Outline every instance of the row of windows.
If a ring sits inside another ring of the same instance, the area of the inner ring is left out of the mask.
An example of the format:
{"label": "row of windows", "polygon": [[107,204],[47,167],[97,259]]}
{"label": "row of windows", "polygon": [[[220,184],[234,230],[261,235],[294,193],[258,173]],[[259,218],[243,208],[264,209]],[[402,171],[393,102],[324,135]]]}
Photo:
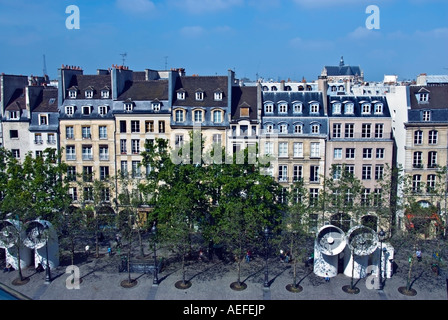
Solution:
{"label": "row of windows", "polygon": [[[206,120],[205,119],[205,111],[203,110],[193,110],[193,116],[192,120],[197,123],[201,123]],[[176,109],[175,111],[174,118],[175,122],[185,122],[186,120],[186,110],[182,109]],[[212,121],[215,123],[221,123],[223,122],[223,118],[224,112],[221,110],[213,110],[212,113]]]}
{"label": "row of windows", "polygon": [[[355,159],[356,153],[356,148],[345,148],[345,159]],[[363,148],[362,155],[363,159],[372,159],[374,150],[373,148]],[[343,159],[343,148],[334,148],[333,153],[333,157],[335,160],[339,160]],[[376,148],[375,151],[375,158],[378,159],[384,159],[385,153],[385,148]]]}
{"label": "row of windows", "polygon": [[[428,133],[428,144],[437,144],[438,142],[438,131],[436,130],[430,130]],[[419,145],[423,144],[423,132],[422,130],[418,130],[414,132],[414,145]]]}
{"label": "row of windows", "polygon": [[[206,95],[207,94],[203,91],[199,90],[195,92],[195,100],[198,101],[203,101]],[[223,92],[221,91],[215,91],[214,94],[214,100],[217,101],[222,101],[223,99]],[[187,93],[183,90],[177,92],[177,99],[180,100],[185,100]]]}
{"label": "row of windows", "polygon": [[[354,103],[350,103],[332,102],[332,114],[341,114],[354,115]],[[361,106],[361,114],[367,115],[372,113],[372,109],[375,115],[379,115],[383,114],[383,104],[381,103],[369,104],[371,103],[362,103]],[[288,106],[289,106],[287,102],[278,102],[277,107],[278,113],[283,114],[287,114],[289,109]],[[303,102],[293,102],[292,107],[293,113],[300,114],[303,112]],[[312,114],[318,114],[320,110],[320,104],[316,102],[311,102],[309,108],[309,112]],[[265,113],[269,114],[274,112],[274,103],[270,102],[266,102],[264,105],[264,109]]]}
{"label": "row of windows", "polygon": [[382,123],[370,124],[372,123],[362,123],[361,133],[360,135],[356,129],[355,131],[355,124],[349,123],[344,124],[344,133],[342,130],[342,123],[334,123],[332,130],[332,138],[364,138],[368,139],[371,138],[380,139],[388,137],[384,131],[384,124]]}
{"label": "row of windows", "polygon": [[[422,175],[418,174],[412,176],[412,191],[416,193],[420,193],[424,191],[423,188]],[[437,181],[437,176],[434,174],[429,174],[427,175],[426,186],[426,192],[431,192],[435,189]]]}
{"label": "row of windows", "polygon": [[[278,102],[277,105],[278,113],[283,114],[287,114],[288,112],[288,103],[286,102]],[[303,113],[303,103],[301,102],[294,102],[293,101],[292,106],[293,113],[299,114]],[[319,114],[320,110],[320,104],[317,102],[311,102],[309,108],[309,112],[312,114]],[[266,114],[269,114],[274,113],[274,103],[272,102],[265,102],[264,105],[264,110]]]}
{"label": "row of windows", "polygon": [[[413,167],[416,168],[423,168],[423,152],[419,151],[417,151],[413,153]],[[435,168],[438,166],[437,163],[437,152],[435,151],[429,151],[427,155],[427,162],[428,168]]]}
{"label": "row of windows", "polygon": [[[78,92],[77,90],[73,90],[73,89],[68,91],[68,97],[72,99],[73,99],[77,98]],[[94,91],[92,90],[85,90],[84,93],[84,97],[88,99],[94,98],[93,97]],[[101,90],[101,98],[106,99],[108,99],[110,95],[110,90]]]}
{"label": "row of windows", "polygon": [[[49,115],[47,114],[38,114],[38,124],[41,125],[48,125],[49,123]],[[10,111],[8,112],[9,116],[8,120],[19,120],[20,118],[20,111],[16,110],[18,111]]]}
{"label": "row of windows", "polygon": [[[288,130],[289,126],[288,124],[282,123],[278,124],[278,128],[276,131],[274,124],[268,124],[270,123],[266,124],[265,125],[265,133],[269,134],[271,133],[288,134]],[[321,125],[317,123],[314,123],[310,125],[310,133],[315,134],[319,134],[321,130]],[[293,127],[293,133],[296,134],[303,134],[304,132],[304,125],[302,124],[294,124]]]}
{"label": "row of windows", "polygon": [[[319,142],[310,142],[310,157],[315,158],[321,158],[321,150]],[[293,157],[304,157],[304,149],[303,142],[293,142]],[[278,142],[278,157],[288,157],[288,142]],[[265,155],[275,155],[274,150],[274,142],[265,142],[264,147],[264,151]]]}
{"label": "row of windows", "polygon": [[[88,161],[92,161],[94,159],[93,152],[93,146],[89,145],[82,145],[81,150],[82,148],[82,160]],[[75,161],[77,160],[76,155],[76,146],[72,145],[68,145],[67,147],[66,145],[66,161]],[[107,145],[100,145],[99,148],[99,160],[104,161],[108,161],[110,157],[109,154],[109,146]]]}
{"label": "row of windows", "polygon": [[[41,133],[35,133],[34,136],[34,143],[37,144],[42,144],[44,143],[43,134]],[[50,144],[56,144],[56,134],[54,133],[48,133],[47,136],[47,143]],[[10,129],[9,134],[10,139],[19,139],[19,131],[17,130],[11,130]]]}
{"label": "row of windows", "polygon": [[[155,131],[156,125],[156,121],[152,120],[145,120],[144,122],[139,120],[132,120],[130,121],[130,125],[128,128],[128,121],[124,120],[120,120],[119,125],[119,132],[122,133],[127,133],[129,128],[131,133],[153,133],[157,131]],[[165,121],[161,120],[160,119],[157,123],[158,133],[165,133]],[[144,127],[141,126],[144,125]]]}

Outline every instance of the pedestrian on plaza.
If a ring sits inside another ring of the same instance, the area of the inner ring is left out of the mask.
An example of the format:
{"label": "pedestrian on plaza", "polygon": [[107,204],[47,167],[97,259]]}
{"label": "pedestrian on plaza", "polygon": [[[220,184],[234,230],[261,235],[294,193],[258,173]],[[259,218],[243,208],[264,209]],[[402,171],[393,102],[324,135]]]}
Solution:
{"label": "pedestrian on plaza", "polygon": [[251,251],[249,250],[247,250],[245,258],[247,263],[249,263],[251,258]]}
{"label": "pedestrian on plaza", "polygon": [[328,273],[326,273],[325,280],[326,282],[330,282],[330,276],[329,278]]}
{"label": "pedestrian on plaza", "polygon": [[420,263],[422,260],[422,254],[420,250],[418,249],[417,248],[416,255],[417,259]]}
{"label": "pedestrian on plaza", "polygon": [[11,264],[9,262],[4,269],[4,272],[9,272],[13,271],[13,268]]}
{"label": "pedestrian on plaza", "polygon": [[204,261],[204,254],[202,249],[201,248],[199,252],[199,256],[198,260],[200,261]]}
{"label": "pedestrian on plaza", "polygon": [[290,259],[290,252],[288,251],[285,256],[285,262],[288,263],[289,263]]}
{"label": "pedestrian on plaza", "polygon": [[280,262],[284,263],[285,261],[285,255],[283,250],[280,250]]}
{"label": "pedestrian on plaza", "polygon": [[90,252],[89,253],[90,249],[89,245],[86,245],[85,248],[86,257],[88,257]]}
{"label": "pedestrian on plaza", "polygon": [[111,248],[109,246],[108,248],[108,255],[111,256],[112,254]]}

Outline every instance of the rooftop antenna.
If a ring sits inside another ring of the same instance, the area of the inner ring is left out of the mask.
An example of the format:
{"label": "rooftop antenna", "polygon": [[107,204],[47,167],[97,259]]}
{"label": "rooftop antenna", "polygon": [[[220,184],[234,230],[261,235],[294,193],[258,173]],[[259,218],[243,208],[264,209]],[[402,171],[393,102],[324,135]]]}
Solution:
{"label": "rooftop antenna", "polygon": [[125,58],[127,57],[127,53],[123,53],[119,54],[122,56],[122,64],[124,67],[125,63]]}
{"label": "rooftop antenna", "polygon": [[168,56],[163,57],[165,58],[165,70],[168,70]]}
{"label": "rooftop antenna", "polygon": [[47,71],[46,62],[45,54],[43,54],[43,76],[45,77],[47,75]]}

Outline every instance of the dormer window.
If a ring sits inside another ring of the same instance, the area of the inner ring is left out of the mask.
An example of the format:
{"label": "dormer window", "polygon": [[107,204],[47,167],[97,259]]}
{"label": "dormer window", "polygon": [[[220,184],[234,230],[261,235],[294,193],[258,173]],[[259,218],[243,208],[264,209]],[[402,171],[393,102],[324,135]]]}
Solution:
{"label": "dormer window", "polygon": [[334,114],[341,114],[341,103],[333,103],[332,108],[333,115]]}
{"label": "dormer window", "polygon": [[287,134],[288,132],[288,125],[286,124],[280,124],[279,127],[279,133],[282,134]]}
{"label": "dormer window", "polygon": [[318,124],[312,124],[311,127],[311,133],[314,134],[319,134],[320,132],[320,125]]}
{"label": "dormer window", "polygon": [[12,120],[18,120],[20,117],[20,111],[9,111],[9,119]]}
{"label": "dormer window", "polygon": [[202,110],[195,110],[194,113],[194,122],[199,123],[203,122],[203,115],[204,111]]}
{"label": "dormer window", "polygon": [[376,103],[374,106],[374,113],[377,114],[383,114],[383,104],[381,103]]}
{"label": "dormer window", "polygon": [[271,103],[266,103],[265,106],[265,113],[273,113],[273,104]]}
{"label": "dormer window", "polygon": [[345,106],[345,114],[354,114],[354,104],[352,103],[346,103]]}
{"label": "dormer window", "polygon": [[66,115],[72,116],[73,115],[75,111],[75,107],[73,106],[65,106],[65,111]]}
{"label": "dormer window", "polygon": [[41,115],[43,114],[39,115],[39,125],[48,125],[48,115]]}
{"label": "dormer window", "polygon": [[161,105],[161,103],[159,102],[154,102],[153,101],[152,106],[153,111],[160,111]]}
{"label": "dormer window", "polygon": [[245,118],[249,117],[250,109],[247,107],[241,107],[240,110],[240,117],[247,117]]}
{"label": "dormer window", "polygon": [[279,113],[283,113],[283,114],[287,113],[288,109],[288,104],[285,102],[281,103],[280,102],[278,106],[279,110]]}
{"label": "dormer window", "polygon": [[302,113],[303,107],[302,103],[294,103],[293,106],[293,112],[296,113]]}
{"label": "dormer window", "polygon": [[103,89],[101,92],[101,98],[105,99],[109,98],[109,94],[110,94],[109,90]]}
{"label": "dormer window", "polygon": [[310,106],[310,113],[315,114],[319,113],[319,103],[311,103]]}
{"label": "dormer window", "polygon": [[223,112],[220,110],[217,110],[213,111],[213,122],[216,123],[222,123],[223,116]]}
{"label": "dormer window", "polygon": [[128,102],[124,103],[124,109],[126,112],[130,112],[133,111],[134,104],[131,102]]}
{"label": "dormer window", "polygon": [[428,102],[429,100],[429,94],[427,93],[420,93],[418,96],[418,101],[421,102]]}
{"label": "dormer window", "polygon": [[422,120],[426,122],[429,121],[431,121],[431,112],[429,111],[423,111],[422,116]]}
{"label": "dormer window", "polygon": [[77,91],[73,89],[71,90],[69,90],[69,98],[74,99],[77,97]]}
{"label": "dormer window", "polygon": [[185,100],[185,93],[184,91],[180,91],[178,92],[177,93],[177,99],[180,100]]}
{"label": "dormer window", "polygon": [[303,132],[303,125],[301,124],[298,124],[294,125],[294,133],[297,134],[302,134]]}
{"label": "dormer window", "polygon": [[93,98],[93,90],[89,90],[91,89],[85,91],[85,98],[89,99]]}
{"label": "dormer window", "polygon": [[92,111],[92,106],[83,106],[82,109],[82,114],[85,115],[90,115]]}
{"label": "dormer window", "polygon": [[99,105],[98,110],[99,115],[105,115],[107,114],[109,110],[109,106],[100,106]]}
{"label": "dormer window", "polygon": [[369,103],[364,103],[363,105],[362,103],[361,110],[362,114],[370,114],[371,112],[371,104]]}
{"label": "dormer window", "polygon": [[218,91],[214,92],[214,100],[217,101],[222,101],[223,97],[223,93],[221,91]]}
{"label": "dormer window", "polygon": [[195,95],[196,100],[199,101],[203,101],[204,99],[204,92],[202,91],[197,91]]}

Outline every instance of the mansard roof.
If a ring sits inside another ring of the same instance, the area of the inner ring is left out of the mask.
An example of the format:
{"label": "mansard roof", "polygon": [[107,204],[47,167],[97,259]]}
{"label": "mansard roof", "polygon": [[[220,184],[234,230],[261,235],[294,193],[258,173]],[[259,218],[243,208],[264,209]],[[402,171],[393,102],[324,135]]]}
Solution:
{"label": "mansard roof", "polygon": [[[409,86],[411,109],[448,109],[448,85],[441,85],[437,86]],[[427,93],[429,96],[429,100],[426,102],[418,102],[417,97],[418,93]]]}
{"label": "mansard roof", "polygon": [[240,114],[241,108],[249,108],[249,120],[257,120],[257,86],[247,87],[241,86],[236,86],[232,88],[232,114],[231,116],[232,120],[236,120],[240,118]]}
{"label": "mansard roof", "polygon": [[55,87],[44,87],[37,101],[36,106],[33,111],[34,112],[58,112],[58,89]]}
{"label": "mansard roof", "polygon": [[[107,87],[111,88],[111,77],[109,74],[105,75],[76,75],[75,73],[72,77],[70,82],[68,86],[69,90],[72,89],[80,90],[84,91],[89,89],[93,90],[93,95],[92,99],[101,99],[101,90]],[[79,99],[83,99],[83,95],[76,97]]]}
{"label": "mansard roof", "polygon": [[326,72],[327,72],[327,76],[361,76],[362,72],[359,66],[325,66]]}
{"label": "mansard roof", "polygon": [[14,91],[14,92],[6,106],[5,110],[10,111],[17,111],[21,110],[26,109],[26,105],[25,90],[24,88],[19,88]]}
{"label": "mansard roof", "polygon": [[[209,107],[227,107],[228,76],[182,76],[177,78],[175,85],[174,91],[178,93],[181,89],[185,94],[185,100],[178,100],[176,95],[174,95],[173,106]],[[223,93],[222,101],[215,101],[214,94],[219,88]],[[203,93],[204,91],[204,96],[203,100],[199,101],[196,100],[195,94],[200,88]]]}
{"label": "mansard roof", "polygon": [[137,81],[129,82],[123,93],[119,96],[117,100],[122,101],[129,99],[134,101],[138,101],[163,100],[168,100],[168,80],[149,80],[147,81]]}

